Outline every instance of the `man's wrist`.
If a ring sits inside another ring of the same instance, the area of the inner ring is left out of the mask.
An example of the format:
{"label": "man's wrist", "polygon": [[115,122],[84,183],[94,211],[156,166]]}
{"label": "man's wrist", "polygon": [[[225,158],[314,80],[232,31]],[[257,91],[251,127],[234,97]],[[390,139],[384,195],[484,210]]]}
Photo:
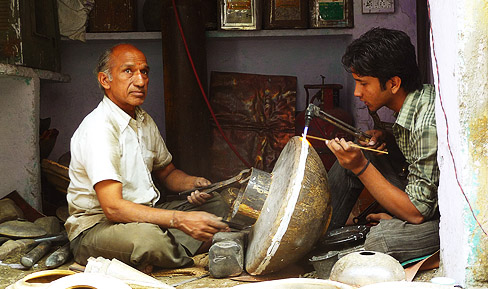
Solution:
{"label": "man's wrist", "polygon": [[169,228],[177,228],[179,224],[179,222],[177,214],[177,210],[174,210],[172,214],[172,218],[170,220],[169,224]]}
{"label": "man's wrist", "polygon": [[367,161],[362,167],[361,170],[358,171],[356,170],[352,172],[354,173],[356,177],[358,177],[364,173],[369,166],[370,162],[370,161],[368,158]]}

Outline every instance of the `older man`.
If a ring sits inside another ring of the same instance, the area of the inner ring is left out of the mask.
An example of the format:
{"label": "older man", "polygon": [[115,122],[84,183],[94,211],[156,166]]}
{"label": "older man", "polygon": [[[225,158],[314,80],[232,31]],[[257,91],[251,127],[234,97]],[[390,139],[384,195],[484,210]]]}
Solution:
{"label": "older man", "polygon": [[152,271],[153,266],[168,268],[184,266],[192,263],[191,256],[207,248],[213,234],[229,228],[221,219],[227,211],[222,199],[195,190],[188,198],[188,204],[181,205],[181,201],[157,204],[160,194],[153,181],[159,182],[172,192],[195,189],[210,184],[207,179],[189,175],[176,168],[154,121],[141,107],[146,97],[150,70],[144,54],[134,46],[127,44],[119,44],[105,51],[100,57],[96,71],[99,84],[104,92],[103,100],[82,122],[71,139],[70,183],[67,197],[70,214],[66,226],[76,262],[85,265],[90,256],[110,258],[116,258],[146,272]]}

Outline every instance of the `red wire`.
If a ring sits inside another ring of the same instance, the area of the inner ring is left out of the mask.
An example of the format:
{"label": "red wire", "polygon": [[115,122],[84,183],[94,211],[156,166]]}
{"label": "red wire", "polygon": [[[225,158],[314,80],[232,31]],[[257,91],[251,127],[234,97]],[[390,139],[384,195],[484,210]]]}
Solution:
{"label": "red wire", "polygon": [[[449,137],[449,127],[446,113],[444,107],[440,89],[441,88],[440,81],[440,76],[438,63],[435,51],[433,29],[432,24],[430,24],[430,30],[432,43],[432,47],[436,68],[438,83],[439,98],[446,125],[446,133],[448,149],[453,163],[456,181],[467,203],[472,214],[478,225],[481,229],[485,235],[488,235],[487,233],[479,221],[466,194],[465,193],[461,184],[459,180],[458,175],[456,164],[450,144]],[[427,0],[427,4],[429,19],[430,23],[431,23],[430,5],[429,1]]]}
{"label": "red wire", "polygon": [[246,167],[251,168],[250,164],[240,155],[236,149],[225,135],[216,117],[207,97],[198,75],[187,44],[180,20],[177,9],[175,4],[175,0],[172,0],[172,4],[174,9],[176,19],[178,26],[187,54],[189,60],[191,65],[198,84],[205,101],[219,131],[224,139],[231,149]]}

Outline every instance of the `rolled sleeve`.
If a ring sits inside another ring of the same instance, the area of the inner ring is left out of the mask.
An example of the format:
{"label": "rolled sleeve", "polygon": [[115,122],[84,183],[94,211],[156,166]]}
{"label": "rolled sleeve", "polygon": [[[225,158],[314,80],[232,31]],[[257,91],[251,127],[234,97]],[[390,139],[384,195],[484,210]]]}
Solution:
{"label": "rolled sleeve", "polygon": [[405,190],[413,204],[425,218],[429,219],[435,214],[437,207],[437,186],[439,178],[439,172],[437,164],[437,134],[435,126],[428,126],[421,130],[412,132],[411,137],[412,161],[409,167],[408,183]]}

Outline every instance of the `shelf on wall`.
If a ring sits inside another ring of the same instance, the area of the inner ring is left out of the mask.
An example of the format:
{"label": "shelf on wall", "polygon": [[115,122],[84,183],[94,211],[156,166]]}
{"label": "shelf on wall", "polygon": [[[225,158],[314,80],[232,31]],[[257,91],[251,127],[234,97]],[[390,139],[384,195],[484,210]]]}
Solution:
{"label": "shelf on wall", "polygon": [[[352,29],[345,29],[335,28],[333,29],[287,29],[265,30],[219,30],[207,31],[206,34],[208,38],[238,38],[261,37],[299,37],[322,36],[339,36],[352,35]],[[104,33],[86,33],[86,41],[95,40],[142,40],[146,39],[148,40],[161,39],[161,32],[108,32]]]}
{"label": "shelf on wall", "polygon": [[138,40],[142,40],[146,39],[148,40],[161,39],[161,32],[106,32],[102,33],[86,33],[86,41],[93,40],[132,40],[130,39]]}
{"label": "shelf on wall", "polygon": [[257,37],[298,37],[321,36],[331,36],[336,35],[341,36],[348,35],[352,35],[351,29],[276,29],[274,30],[223,30],[207,31],[207,37],[222,38],[234,38]]}
{"label": "shelf on wall", "polygon": [[0,63],[0,76],[26,77],[38,77],[42,80],[57,82],[62,82],[66,83],[72,81],[69,75],[56,72],[38,69],[31,68],[22,66]]}

